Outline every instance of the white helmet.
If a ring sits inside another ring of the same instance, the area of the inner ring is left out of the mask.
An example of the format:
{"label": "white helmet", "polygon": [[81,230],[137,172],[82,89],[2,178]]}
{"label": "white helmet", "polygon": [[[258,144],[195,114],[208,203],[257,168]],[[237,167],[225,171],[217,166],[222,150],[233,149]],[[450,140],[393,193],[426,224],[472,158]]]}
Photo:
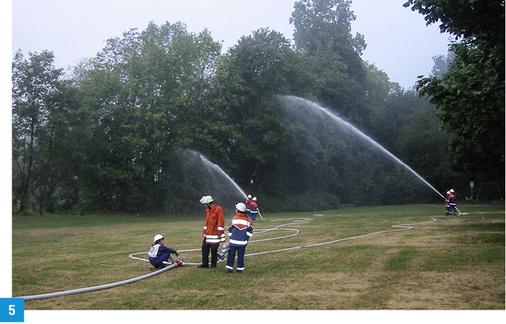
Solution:
{"label": "white helmet", "polygon": [[257,201],[257,197],[253,197],[252,199],[253,201]]}
{"label": "white helmet", "polygon": [[247,198],[251,199],[252,197],[250,193],[247,197]]}
{"label": "white helmet", "polygon": [[154,236],[153,242],[155,243],[160,240],[165,238],[162,236],[164,235],[158,234]]}
{"label": "white helmet", "polygon": [[204,196],[200,199],[200,203],[204,204],[208,204],[213,202],[215,200],[211,197],[213,196],[207,195],[209,196]]}
{"label": "white helmet", "polygon": [[241,203],[237,203],[235,206],[236,209],[240,212],[246,212],[246,205],[244,203],[240,202]]}
{"label": "white helmet", "polygon": [[450,193],[454,193],[454,189],[450,189]]}

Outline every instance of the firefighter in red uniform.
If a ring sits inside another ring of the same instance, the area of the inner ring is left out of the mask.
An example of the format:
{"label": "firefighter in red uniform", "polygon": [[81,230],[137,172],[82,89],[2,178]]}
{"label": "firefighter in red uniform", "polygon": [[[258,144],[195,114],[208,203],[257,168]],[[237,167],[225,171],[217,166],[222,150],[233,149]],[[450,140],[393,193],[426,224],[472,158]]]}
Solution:
{"label": "firefighter in red uniform", "polygon": [[248,194],[247,198],[246,203],[245,203],[247,207],[250,207],[253,201],[252,198],[251,194]]}
{"label": "firefighter in red uniform", "polygon": [[449,203],[449,199],[450,191],[447,191],[446,193],[447,197],[445,199],[446,205],[445,203],[446,209],[446,214],[445,214],[446,216],[450,215],[451,211]]}
{"label": "firefighter in red uniform", "polygon": [[448,197],[448,201],[450,209],[450,215],[457,215],[456,206],[457,205],[456,198],[457,198],[455,193],[454,189],[450,189],[450,193]]}
{"label": "firefighter in red uniform", "polygon": [[251,203],[248,208],[248,216],[254,224],[256,222],[256,218],[258,214],[259,210],[258,207],[257,198],[255,197],[253,197]]}
{"label": "firefighter in red uniform", "polygon": [[200,202],[206,206],[206,218],[203,230],[202,255],[202,264],[197,267],[202,268],[209,268],[209,251],[211,251],[211,268],[216,268],[218,256],[218,250],[219,244],[225,242],[224,223],[225,218],[223,210],[220,206],[216,204],[211,196],[203,196],[200,201]]}

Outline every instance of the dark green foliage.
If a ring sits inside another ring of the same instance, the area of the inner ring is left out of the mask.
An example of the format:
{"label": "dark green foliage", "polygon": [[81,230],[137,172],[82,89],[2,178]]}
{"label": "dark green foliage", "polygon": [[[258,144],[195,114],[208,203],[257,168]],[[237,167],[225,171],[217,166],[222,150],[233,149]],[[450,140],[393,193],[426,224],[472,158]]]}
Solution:
{"label": "dark green foliage", "polygon": [[443,123],[444,132],[448,134],[451,152],[457,170],[463,170],[475,177],[480,176],[486,178],[488,182],[495,181],[504,184],[504,124],[505,92],[504,75],[505,13],[504,0],[489,1],[485,0],[456,0],[448,1],[420,0],[410,0],[403,5],[418,11],[425,16],[426,24],[439,23],[440,29],[455,36],[455,40],[451,46],[454,57],[450,62],[447,72],[438,75],[422,78],[417,85],[421,95],[426,97],[436,106],[438,114]]}
{"label": "dark green foliage", "polygon": [[68,75],[53,66],[53,54],[47,51],[24,58],[20,51],[13,60],[13,208],[18,213],[71,211],[78,214],[91,211],[164,212],[183,214],[201,212],[200,197],[210,193],[228,205],[244,198],[220,186],[218,175],[209,173],[198,159],[190,162],[187,152],[201,153],[218,165],[243,189],[259,198],[261,210],[308,210],[337,208],[341,204],[371,205],[431,201],[440,198],[409,172],[363,141],[339,128],[328,119],[287,101],[288,96],[308,97],[349,121],[409,165],[437,188],[445,189],[468,183],[466,175],[479,173],[482,178],[497,177],[504,169],[504,151],[493,149],[504,145],[504,91],[504,74],[494,73],[500,57],[483,32],[467,37],[475,30],[455,34],[474,40],[453,45],[456,58],[449,63],[448,73],[441,63],[433,79],[422,79],[420,89],[437,108],[438,120],[432,104],[418,97],[416,90],[403,90],[382,71],[362,60],[361,56],[366,47],[362,34],[351,35],[350,23],[355,19],[348,0],[303,0],[296,1],[290,22],[294,24],[294,45],[279,32],[262,28],[242,37],[226,54],[207,30],[191,34],[182,23],[149,24],[144,31],[129,30],[120,37],[109,39],[101,52],[79,65]]}

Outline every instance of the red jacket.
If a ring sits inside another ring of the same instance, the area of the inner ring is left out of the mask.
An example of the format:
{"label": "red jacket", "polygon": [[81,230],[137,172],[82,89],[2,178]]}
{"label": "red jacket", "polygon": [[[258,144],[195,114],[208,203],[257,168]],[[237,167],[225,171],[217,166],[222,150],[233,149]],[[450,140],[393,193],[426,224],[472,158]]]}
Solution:
{"label": "red jacket", "polygon": [[448,201],[450,205],[456,205],[456,194],[454,193],[450,193],[448,197]]}
{"label": "red jacket", "polygon": [[224,225],[225,218],[224,213],[221,207],[214,203],[212,209],[206,208],[206,218],[203,230],[203,237],[206,241],[207,244],[219,244],[225,242]]}

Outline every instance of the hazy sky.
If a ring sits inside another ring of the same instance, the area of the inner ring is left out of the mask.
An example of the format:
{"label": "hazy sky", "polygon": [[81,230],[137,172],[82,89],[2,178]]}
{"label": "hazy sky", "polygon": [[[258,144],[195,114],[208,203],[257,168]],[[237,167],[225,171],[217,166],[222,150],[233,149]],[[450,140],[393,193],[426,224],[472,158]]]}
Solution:
{"label": "hazy sky", "polygon": [[[132,28],[145,29],[150,21],[160,25],[166,22],[174,23],[180,21],[186,24],[189,31],[198,33],[207,27],[216,41],[222,41],[224,50],[236,44],[241,36],[251,35],[252,31],[265,27],[281,32],[286,38],[292,39],[294,27],[289,22],[295,0],[93,0],[13,0],[12,5],[12,53],[20,49],[26,54],[30,52],[40,52],[46,49],[54,52],[56,66],[63,67],[75,65],[79,59],[92,57],[103,48],[107,39],[118,36]],[[352,24],[353,34],[357,32],[363,34],[368,45],[364,53],[363,58],[387,73],[392,81],[400,83],[405,88],[411,87],[415,82],[418,75],[430,73],[433,63],[432,57],[447,53],[448,36],[440,33],[437,26],[432,25],[426,28],[423,16],[402,6],[405,0],[353,0],[352,8],[357,18]]]}

